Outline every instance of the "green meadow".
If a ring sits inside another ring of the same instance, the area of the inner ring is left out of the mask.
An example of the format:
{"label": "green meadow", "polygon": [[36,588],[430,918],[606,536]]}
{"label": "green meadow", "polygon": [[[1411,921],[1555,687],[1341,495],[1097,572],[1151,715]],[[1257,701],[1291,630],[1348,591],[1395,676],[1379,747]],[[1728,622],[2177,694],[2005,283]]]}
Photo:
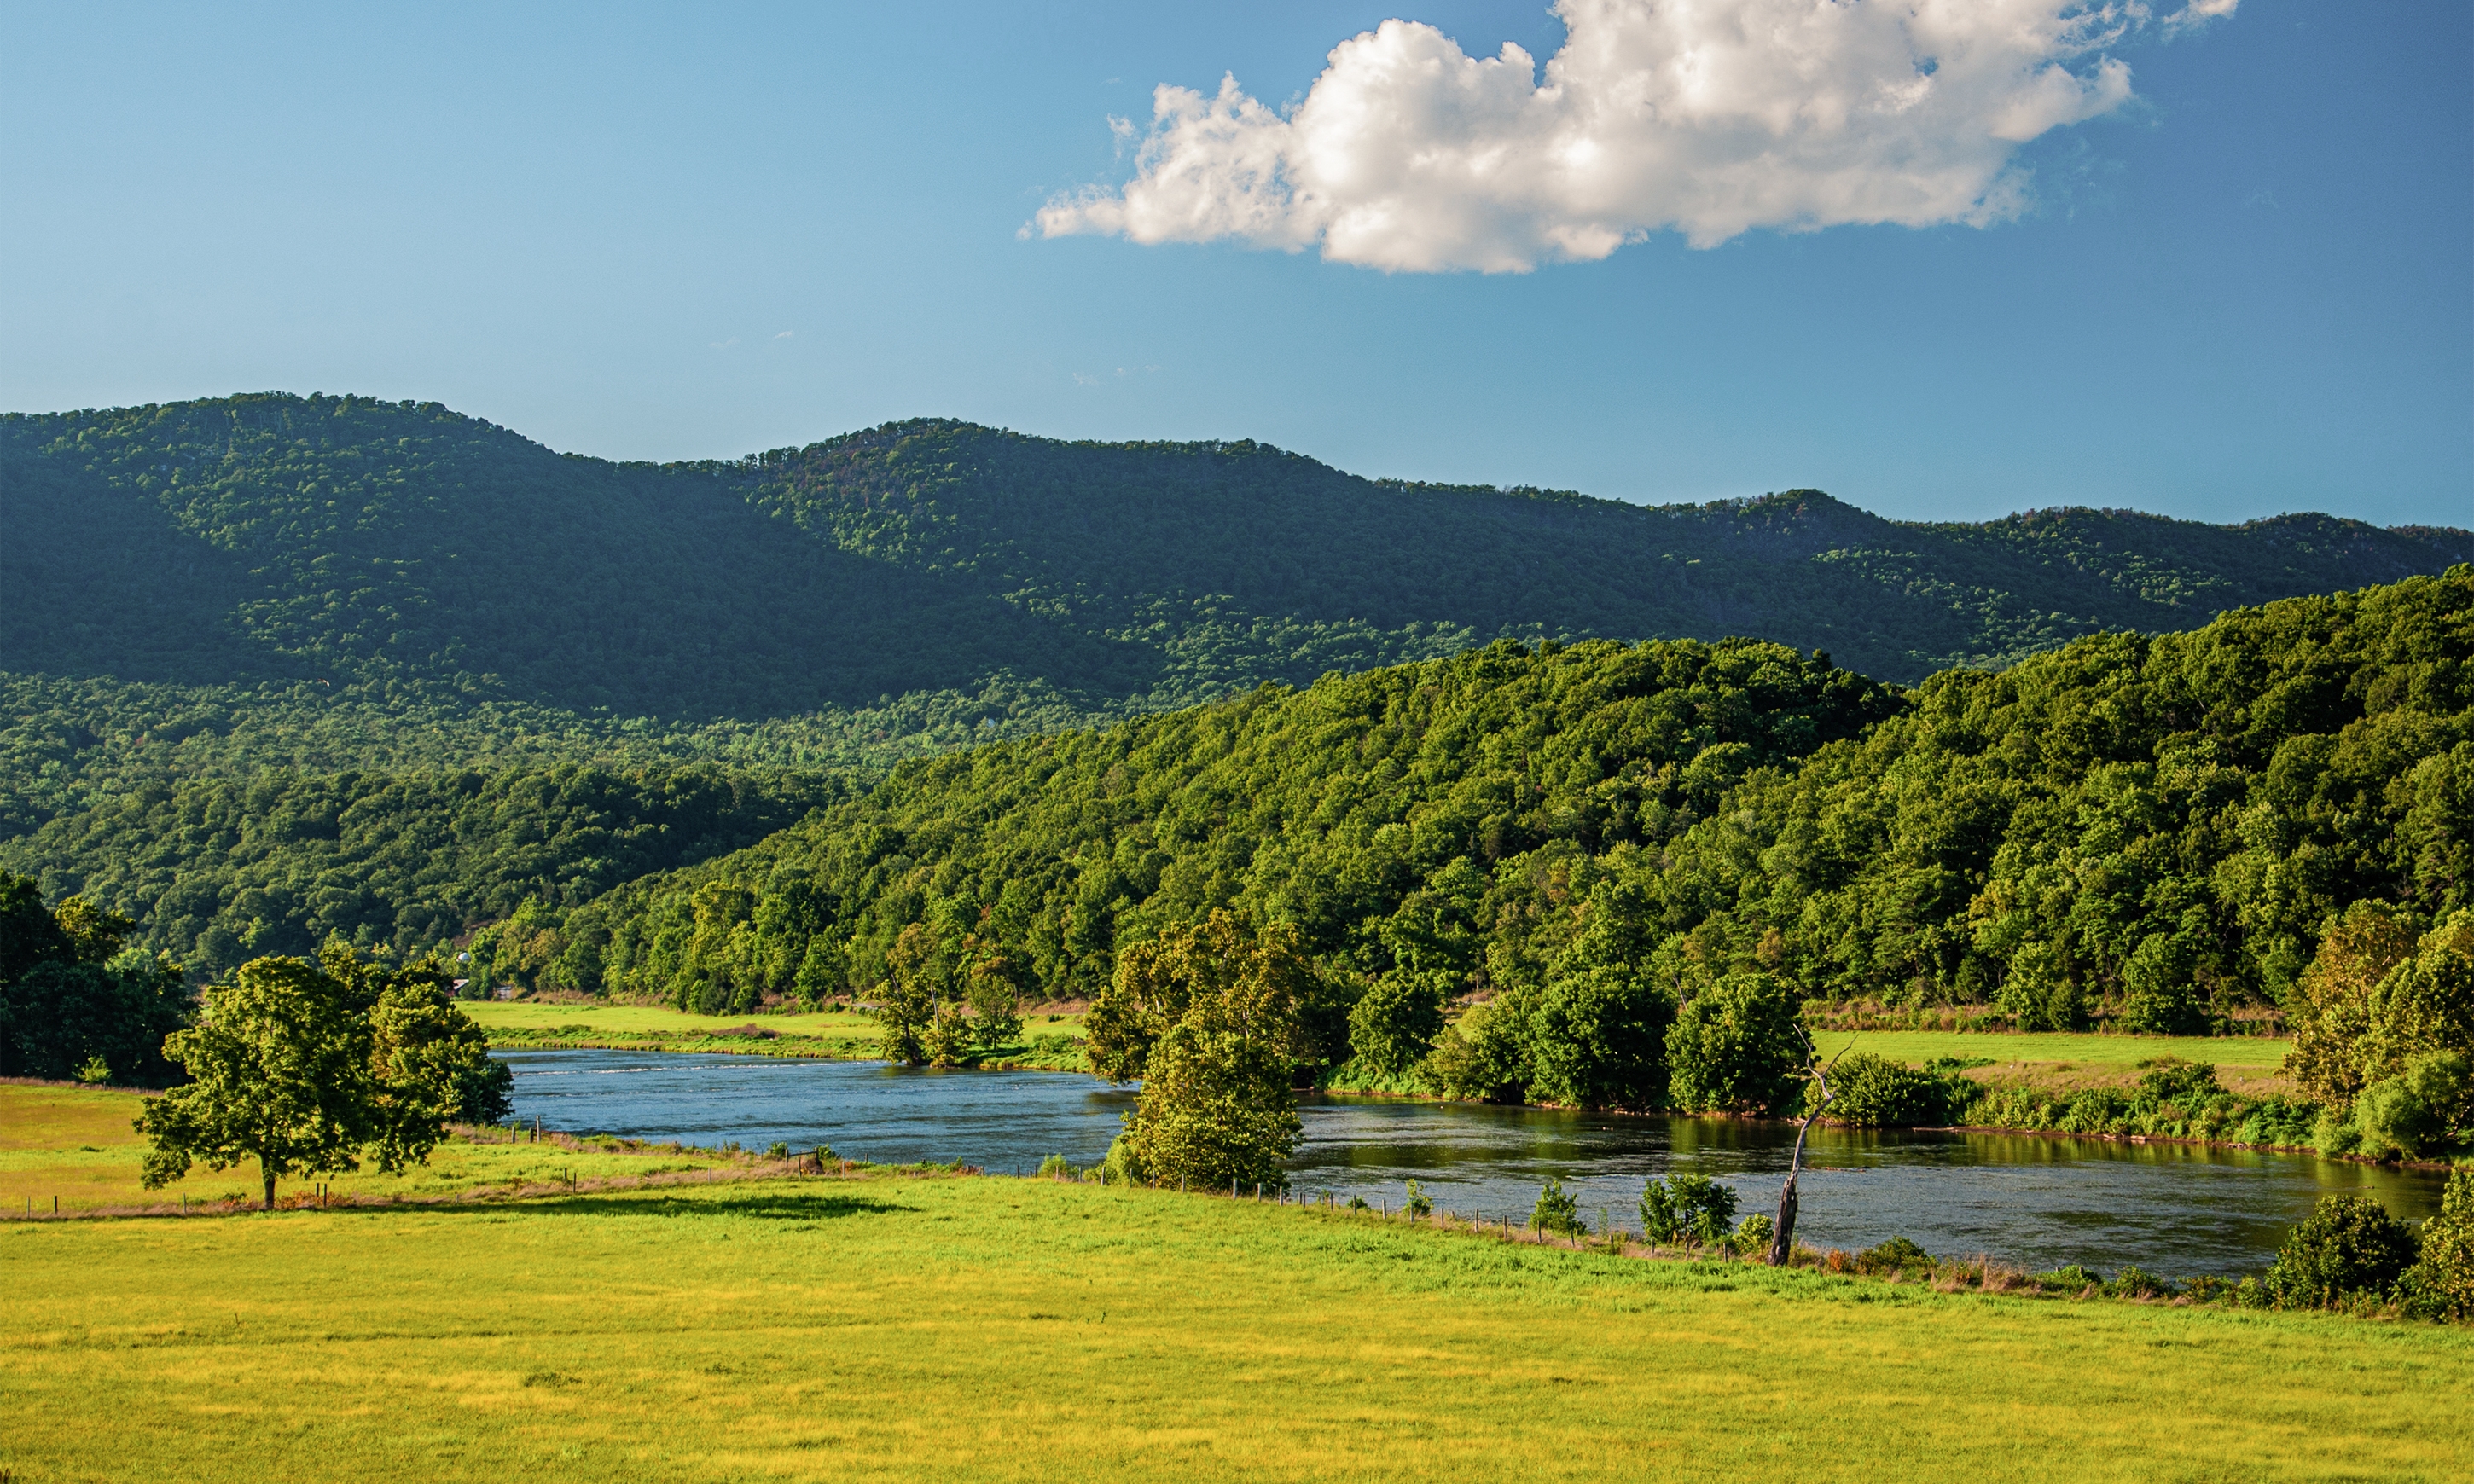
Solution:
{"label": "green meadow", "polygon": [[1816,1032],[1816,1045],[1825,1058],[1845,1046],[1914,1065],[1943,1057],[1970,1060],[1988,1057],[1998,1064],[2057,1065],[2127,1070],[2166,1058],[2216,1065],[2227,1071],[2272,1073],[2291,1048],[2291,1041],[2259,1037],[2184,1037],[2049,1033],[1998,1033],[1925,1031]]}
{"label": "green meadow", "polygon": [[[143,1095],[120,1089],[0,1084],[0,1216],[50,1211],[56,1199],[62,1213],[144,1205],[258,1200],[260,1177],[253,1161],[217,1173],[197,1165],[184,1179],[160,1191],[144,1190],[138,1180],[142,1142],[131,1127]],[[334,1197],[358,1200],[418,1200],[553,1182],[608,1180],[736,1168],[741,1161],[730,1155],[694,1149],[631,1150],[615,1140],[560,1138],[538,1142],[510,1140],[505,1134],[484,1130],[458,1134],[440,1146],[427,1162],[392,1177],[366,1166],[358,1172],[279,1182],[279,1200],[302,1196],[323,1183]]]}
{"label": "green meadow", "polygon": [[[692,1014],[664,1006],[518,1001],[461,1004],[498,1048],[590,1046],[866,1060],[877,1059],[883,1027],[870,1016],[847,1011],[761,1014],[735,1017]],[[1034,1012],[1024,1016],[1021,1044],[970,1058],[976,1065],[1080,1071],[1080,1016]]]}
{"label": "green meadow", "polygon": [[0,1225],[11,1303],[0,1313],[0,1468],[12,1482],[131,1478],[436,1480],[1773,1478],[1875,1480],[2462,1478],[2474,1467],[2474,1333],[2431,1327],[2113,1302],[1983,1296],[1811,1272],[1617,1258],[1299,1208],[1014,1178],[796,1178],[491,1205],[310,1209],[216,1219],[44,1222]]}

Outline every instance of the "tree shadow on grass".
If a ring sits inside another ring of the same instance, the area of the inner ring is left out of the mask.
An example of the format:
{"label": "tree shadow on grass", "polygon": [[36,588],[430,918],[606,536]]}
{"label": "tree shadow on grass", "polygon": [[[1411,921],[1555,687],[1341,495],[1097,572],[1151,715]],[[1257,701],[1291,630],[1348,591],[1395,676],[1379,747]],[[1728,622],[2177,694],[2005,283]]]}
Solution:
{"label": "tree shadow on grass", "polygon": [[[857,1216],[916,1213],[919,1209],[881,1199],[843,1194],[753,1192],[709,1197],[613,1191],[529,1198],[505,1202],[449,1203],[422,1208],[426,1210],[469,1214],[527,1214],[609,1217],[721,1218],[813,1222]],[[356,1209],[376,1212],[405,1208],[368,1207]]]}

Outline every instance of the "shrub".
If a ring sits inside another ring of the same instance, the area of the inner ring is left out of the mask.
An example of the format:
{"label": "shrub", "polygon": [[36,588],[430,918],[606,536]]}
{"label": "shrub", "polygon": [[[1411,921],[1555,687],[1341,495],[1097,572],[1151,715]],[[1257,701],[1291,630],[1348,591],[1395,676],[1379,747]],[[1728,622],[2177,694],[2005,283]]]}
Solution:
{"label": "shrub", "polygon": [[1038,1178],[1056,1180],[1067,1178],[1072,1174],[1072,1166],[1061,1154],[1052,1154],[1043,1161],[1037,1171]]}
{"label": "shrub", "polygon": [[1420,1184],[1416,1179],[1406,1182],[1406,1195],[1403,1208],[1404,1212],[1411,1217],[1424,1217],[1431,1214],[1433,1209],[1431,1201],[1423,1193]]}
{"label": "shrub", "polygon": [[1834,1096],[1829,1108],[1831,1116],[1856,1126],[1901,1127],[1948,1122],[1951,1094],[1943,1079],[1872,1054],[1859,1052],[1843,1057],[1830,1078]]}
{"label": "shrub", "polygon": [[1728,974],[1683,1005],[1666,1036],[1671,1102],[1686,1112],[1746,1111],[1767,1113],[1783,1110],[1798,1100],[1804,1081],[1804,1045],[1797,1032],[1797,1002],[1785,984],[1767,973],[1756,970]]}
{"label": "shrub", "polygon": [[2169,1298],[2174,1295],[2174,1284],[2150,1275],[2134,1265],[2125,1265],[2109,1284],[2105,1284],[2105,1292],[2116,1297],[2142,1298]]}
{"label": "shrub", "polygon": [[2445,1144],[2466,1098],[2470,1068],[2467,1056],[2457,1052],[2438,1052],[2413,1060],[2401,1074],[2371,1084],[2355,1099],[2353,1123],[2361,1130],[2361,1152],[2375,1158],[2415,1157]]}
{"label": "shrub", "polygon": [[1732,1242],[1739,1255],[1749,1257],[1758,1257],[1766,1253],[1771,1245],[1775,1231],[1774,1219],[1767,1214],[1756,1213],[1745,1218],[1732,1237]]}
{"label": "shrub", "polygon": [[1578,1217],[1577,1200],[1563,1189],[1559,1178],[1550,1178],[1542,1187],[1533,1210],[1532,1227],[1541,1232],[1575,1236],[1586,1234],[1586,1228]]}
{"label": "shrub", "polygon": [[1474,1006],[1443,1032],[1418,1072],[1421,1080],[1448,1097],[1502,1103],[1517,1103],[1524,1098],[1529,1079],[1518,1017],[1495,1000]]}
{"label": "shrub", "polygon": [[1912,1240],[1898,1235],[1857,1254],[1855,1263],[1858,1272],[1877,1275],[1895,1272],[1930,1274],[1934,1266],[1934,1259]]}
{"label": "shrub", "polygon": [[2422,1227],[2417,1245],[2417,1260],[2402,1281],[2411,1310],[2424,1317],[2461,1322],[2474,1319],[2474,1169],[2460,1168],[2452,1173],[2443,1195],[2441,1212]]}
{"label": "shrub", "polygon": [[1710,1245],[1725,1242],[1734,1220],[1738,1198],[1732,1189],[1701,1175],[1679,1173],[1665,1181],[1652,1179],[1646,1184],[1639,1207],[1644,1236],[1653,1242],[1674,1245],[1689,1242]]}
{"label": "shrub", "polygon": [[2049,1291],[2077,1293],[2093,1288],[2101,1288],[2106,1281],[2100,1273],[2079,1264],[2072,1264],[2056,1270],[2035,1276],[2034,1281],[2040,1287]]}
{"label": "shrub", "polygon": [[788,1160],[790,1156],[790,1150],[786,1141],[775,1141],[768,1145],[766,1152],[766,1159],[778,1161]]}
{"label": "shrub", "polygon": [[2324,1196],[2304,1223],[2291,1231],[2265,1281],[2276,1306],[2283,1308],[2326,1308],[2357,1296],[2386,1297],[2416,1257],[2413,1233],[2371,1199],[2356,1196]]}
{"label": "shrub", "polygon": [[2188,1063],[2171,1058],[2158,1058],[2142,1076],[2139,1083],[2140,1091],[2160,1103],[2168,1103],[2189,1110],[2222,1092],[2215,1065]]}
{"label": "shrub", "polygon": [[2331,1109],[2321,1113],[2313,1132],[2311,1141],[2316,1151],[2324,1158],[2340,1158],[2354,1153],[2361,1145],[2363,1134],[2350,1115]]}

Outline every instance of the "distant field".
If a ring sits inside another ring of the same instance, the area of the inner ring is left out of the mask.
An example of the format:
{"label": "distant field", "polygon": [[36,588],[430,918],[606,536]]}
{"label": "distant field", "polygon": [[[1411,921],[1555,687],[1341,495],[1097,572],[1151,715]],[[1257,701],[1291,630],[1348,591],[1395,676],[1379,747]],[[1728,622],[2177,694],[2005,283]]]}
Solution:
{"label": "distant field", "polygon": [[586,1026],[608,1033],[641,1035],[709,1035],[717,1030],[754,1024],[782,1035],[837,1037],[874,1034],[875,1023],[864,1016],[847,1013],[770,1014],[738,1017],[705,1017],[660,1006],[573,1004],[479,1001],[458,1006],[486,1029],[553,1030],[565,1026]]}
{"label": "distant field", "polygon": [[[259,1200],[260,1179],[254,1161],[217,1174],[196,1165],[185,1180],[159,1191],[147,1191],[139,1183],[139,1158],[144,1145],[131,1127],[143,1095],[120,1089],[0,1085],[0,1215],[48,1209],[57,1197],[63,1211],[164,1201],[208,1203],[229,1198]],[[731,1159],[700,1152],[651,1155],[563,1147],[555,1143],[474,1143],[455,1138],[435,1151],[427,1163],[392,1178],[369,1168],[326,1180],[333,1193],[349,1197],[434,1196],[487,1186],[570,1178],[585,1180],[732,1166]],[[279,1181],[279,1197],[307,1191],[312,1180]]]}
{"label": "distant field", "polygon": [[2083,1302],[1959,1296],[1805,1272],[1628,1261],[1208,1197],[985,1178],[781,1181],[473,1209],[413,1208],[0,1228],[11,1300],[0,1314],[0,1467],[16,1479],[358,1480],[1291,1479],[2068,1479],[2462,1478],[2474,1468],[2474,1333],[2415,1326]]}
{"label": "distant field", "polygon": [[[554,1032],[567,1027],[584,1027],[596,1035],[697,1039],[751,1025],[783,1037],[874,1040],[881,1028],[870,1016],[844,1012],[713,1017],[691,1014],[667,1007],[483,1001],[459,1006],[487,1031]],[[1024,1028],[1027,1035],[1079,1034],[1080,1016],[1025,1015]]]}
{"label": "distant field", "polygon": [[1825,1058],[1845,1046],[1913,1065],[1938,1057],[1990,1058],[1999,1063],[2066,1064],[2095,1067],[2130,1069],[2138,1063],[2168,1056],[2232,1068],[2272,1072],[2291,1048],[2290,1041],[2265,1038],[2188,1038],[2041,1033],[2018,1034],[1899,1031],[1831,1032],[1816,1037],[1816,1045]]}

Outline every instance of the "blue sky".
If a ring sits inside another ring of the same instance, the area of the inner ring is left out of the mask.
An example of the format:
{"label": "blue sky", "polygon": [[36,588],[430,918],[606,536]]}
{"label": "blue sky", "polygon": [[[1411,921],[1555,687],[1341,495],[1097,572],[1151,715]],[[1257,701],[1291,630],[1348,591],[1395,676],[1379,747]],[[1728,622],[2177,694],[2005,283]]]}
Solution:
{"label": "blue sky", "polygon": [[31,412],[276,389],[434,398],[562,448],[624,459],[735,455],[916,415],[946,415],[1065,438],[1259,438],[1366,474],[1559,487],[1658,502],[1814,486],[1898,517],[1970,518],[2061,503],[2130,506],[2213,520],[2316,508],[2379,521],[2474,524],[2474,5],[2243,0],[2236,14],[2177,32],[2153,22],[2068,65],[2090,80],[2104,56],[2127,65],[2131,101],[2028,139],[2008,156],[2025,205],[1995,225],[1757,227],[1706,251],[1662,228],[1593,261],[1542,261],[1530,273],[1396,272],[1247,244],[1023,234],[1043,204],[1089,186],[1119,190],[1138,167],[1110,116],[1149,127],[1155,84],[1213,92],[1225,73],[1275,111],[1309,99],[1335,45],[1394,16],[1428,23],[1475,58],[1516,41],[1542,65],[1565,41],[1565,25],[1537,3],[1439,5],[279,8],[10,5],[0,81],[0,408]]}

